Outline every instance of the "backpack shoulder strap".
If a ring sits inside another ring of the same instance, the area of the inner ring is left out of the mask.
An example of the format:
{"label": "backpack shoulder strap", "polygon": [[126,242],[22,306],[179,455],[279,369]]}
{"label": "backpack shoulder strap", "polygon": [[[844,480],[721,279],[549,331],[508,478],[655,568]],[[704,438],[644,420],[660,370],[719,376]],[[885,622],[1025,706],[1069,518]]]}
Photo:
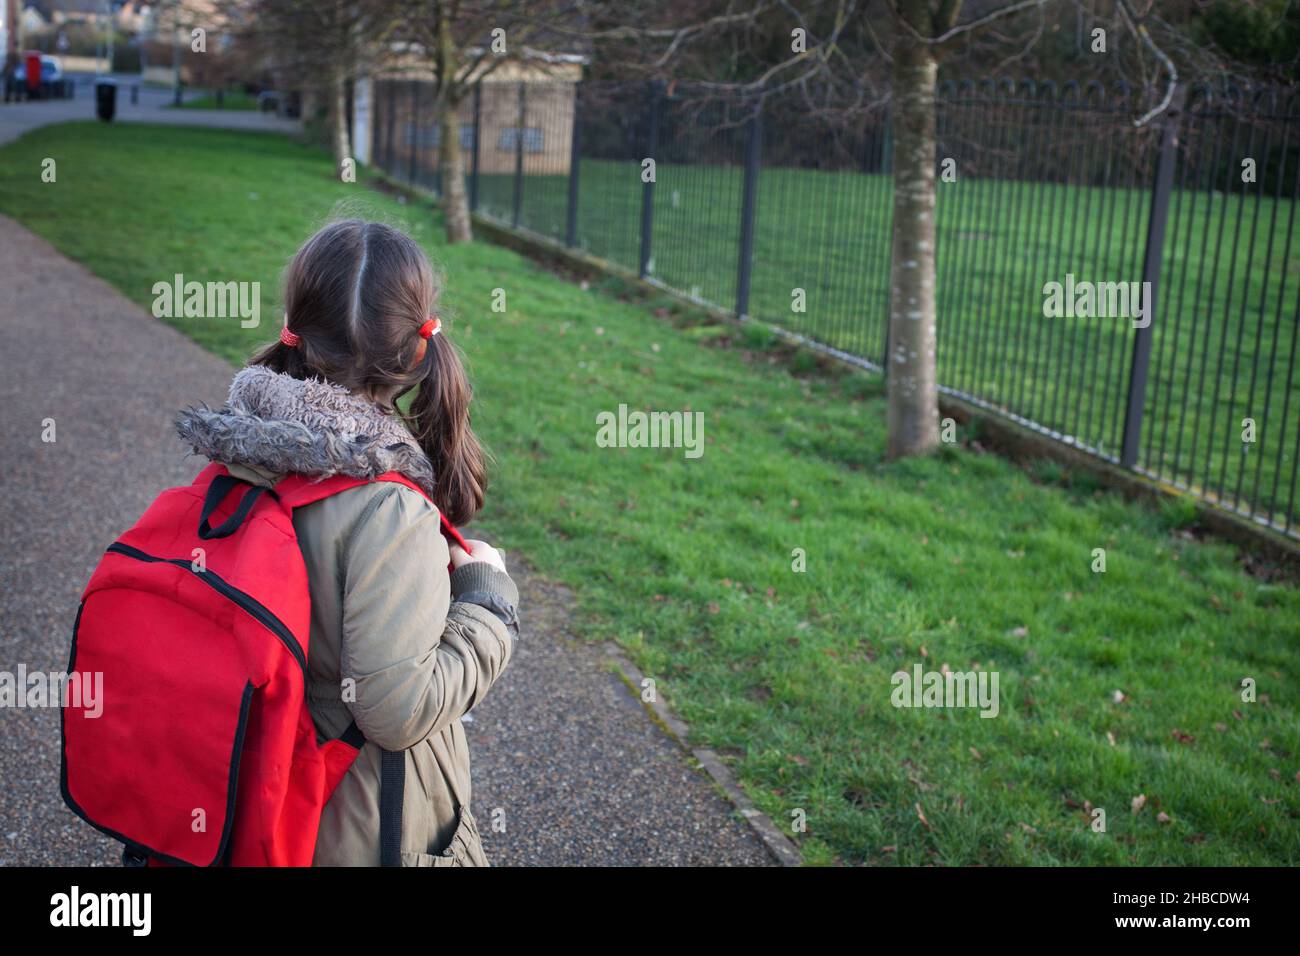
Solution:
{"label": "backpack shoulder strap", "polygon": [[281,504],[291,511],[332,496],[346,490],[371,483],[368,479],[341,475],[318,479],[298,474],[289,474],[274,485],[274,489]]}
{"label": "backpack shoulder strap", "polygon": [[[319,480],[306,476],[295,474],[288,475],[275,485],[274,490],[282,505],[291,510],[319,501],[346,490],[379,481],[390,482],[403,485],[429,498],[428,492],[399,472],[389,471],[371,479],[340,475],[333,476]],[[468,552],[469,548],[459,531],[440,513],[442,533]]]}

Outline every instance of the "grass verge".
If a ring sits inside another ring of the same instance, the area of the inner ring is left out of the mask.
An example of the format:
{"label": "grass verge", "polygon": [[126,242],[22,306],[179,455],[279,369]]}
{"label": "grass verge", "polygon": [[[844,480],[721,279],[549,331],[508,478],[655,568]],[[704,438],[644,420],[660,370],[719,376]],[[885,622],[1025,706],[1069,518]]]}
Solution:
{"label": "grass verge", "polygon": [[[444,247],[431,210],[338,181],[325,154],[273,135],[89,123],[39,129],[0,150],[0,207],[149,309],[154,284],[181,272],[187,279],[262,282],[262,327],[242,330],[237,319],[174,319],[176,327],[236,363],[278,329],[277,273],[300,242],[344,202],[357,212],[407,225],[445,271],[450,334],[467,350],[477,391],[475,423],[498,458],[485,523],[547,575],[576,589],[581,617],[576,632],[619,641],[704,743],[721,753],[751,797],[781,826],[806,814],[807,832],[796,833],[809,863],[1293,865],[1300,856],[1300,722],[1296,710],[1300,592],[1245,576],[1231,547],[1189,535],[1179,515],[1145,510],[1090,486],[1048,486],[996,456],[953,448],[926,460],[883,462],[884,412],[879,381],[856,373],[791,374],[770,339],[722,327],[672,322],[671,307],[652,309],[562,281],[512,252],[484,244]],[[704,412],[705,454],[690,461],[677,449],[598,449],[596,415],[619,407]],[[890,675],[916,666],[999,673],[1000,713],[986,720],[974,709],[894,708]],[[41,158],[58,158],[59,182],[40,183]],[[1092,807],[1106,811],[1106,833],[1092,830]],[[1255,680],[1257,700],[1242,701],[1242,679]],[[1096,548],[1106,549],[1106,573],[1093,572]],[[495,290],[504,290],[506,312],[492,312]],[[793,570],[799,548],[807,570]]]}

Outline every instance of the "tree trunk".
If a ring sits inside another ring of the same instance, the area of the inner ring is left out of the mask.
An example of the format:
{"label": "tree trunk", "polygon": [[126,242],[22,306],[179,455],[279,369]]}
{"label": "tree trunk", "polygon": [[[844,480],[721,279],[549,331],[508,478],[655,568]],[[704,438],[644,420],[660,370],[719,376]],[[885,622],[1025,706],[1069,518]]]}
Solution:
{"label": "tree trunk", "polygon": [[471,241],[472,230],[465,178],[464,155],[460,140],[459,104],[462,94],[456,78],[456,53],[448,4],[440,3],[437,14],[437,43],[435,67],[439,87],[440,167],[446,237],[449,244]]}
{"label": "tree trunk", "polygon": [[471,241],[472,230],[466,185],[464,153],[460,140],[459,110],[455,102],[447,102],[440,109],[440,141],[439,164],[443,197],[446,237],[449,244]]}
{"label": "tree trunk", "polygon": [[352,158],[350,138],[348,132],[346,79],[340,72],[331,77],[331,88],[329,92],[329,117],[331,132],[332,150],[334,154],[336,173],[341,170],[345,160]]}
{"label": "tree trunk", "polygon": [[939,443],[936,377],[935,250],[935,186],[936,140],[934,92],[938,66],[931,49],[900,30],[893,56],[893,231],[888,353],[886,357],[888,390],[888,431],[887,458],[927,454]]}

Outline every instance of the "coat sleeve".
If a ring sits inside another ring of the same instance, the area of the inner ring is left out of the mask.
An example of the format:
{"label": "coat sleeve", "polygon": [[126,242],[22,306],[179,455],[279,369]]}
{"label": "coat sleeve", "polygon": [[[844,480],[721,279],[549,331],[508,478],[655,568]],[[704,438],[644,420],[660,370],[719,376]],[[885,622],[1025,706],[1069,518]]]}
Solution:
{"label": "coat sleeve", "polygon": [[[343,580],[342,677],[355,680],[355,700],[348,703],[357,725],[367,739],[388,750],[407,750],[464,715],[480,702],[508,664],[514,640],[502,618],[481,605],[454,600],[447,568],[450,554],[440,530],[439,512],[423,496],[402,486],[391,485],[374,495],[343,544],[340,567]],[[475,592],[492,591],[513,608],[519,596],[509,576],[490,567],[474,575]]]}

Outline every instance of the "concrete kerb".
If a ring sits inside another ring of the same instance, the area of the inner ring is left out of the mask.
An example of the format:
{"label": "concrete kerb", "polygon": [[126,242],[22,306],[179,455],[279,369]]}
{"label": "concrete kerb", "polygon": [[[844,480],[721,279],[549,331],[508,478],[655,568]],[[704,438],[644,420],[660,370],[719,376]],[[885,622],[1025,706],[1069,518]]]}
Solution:
{"label": "concrete kerb", "polygon": [[794,842],[784,835],[769,817],[755,806],[739,786],[721,759],[711,749],[691,747],[689,728],[667,705],[658,693],[652,695],[653,699],[647,701],[641,692],[645,676],[614,642],[606,642],[605,649],[613,667],[618,670],[631,691],[649,712],[653,720],[674,740],[695,759],[759,837],[772,855],[783,866],[802,866],[802,855]]}

